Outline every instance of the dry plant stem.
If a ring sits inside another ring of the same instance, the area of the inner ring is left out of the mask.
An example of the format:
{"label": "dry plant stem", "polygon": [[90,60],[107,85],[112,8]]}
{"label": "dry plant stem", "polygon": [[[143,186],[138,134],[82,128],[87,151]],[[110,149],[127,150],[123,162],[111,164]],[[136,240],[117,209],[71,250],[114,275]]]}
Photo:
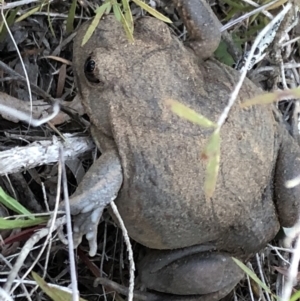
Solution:
{"label": "dry plant stem", "polygon": [[[71,217],[70,208],[69,195],[67,185],[67,178],[66,174],[64,157],[62,148],[60,148],[60,163],[62,170],[62,176],[63,192],[65,203],[65,208],[67,220],[67,231],[69,239],[68,248],[70,264],[71,285],[72,287],[72,300],[74,301],[78,301],[79,299],[79,295],[77,281],[77,276],[75,264],[75,260],[74,247],[73,241]],[[58,194],[59,198],[60,194]],[[58,207],[58,203],[57,201],[57,205]],[[58,208],[57,206],[56,211]]]}
{"label": "dry plant stem", "polygon": [[0,287],[0,300],[3,301],[14,301],[7,293],[5,290]]}
{"label": "dry plant stem", "polygon": [[[12,3],[10,3],[0,4],[0,9],[4,10],[9,9],[10,9],[20,6],[33,3],[35,2],[39,2],[41,0],[23,0],[19,1],[15,1]],[[49,3],[53,2],[51,1],[53,0],[48,0]]]}
{"label": "dry plant stem", "polygon": [[255,14],[259,13],[260,12],[268,7],[273,5],[274,4],[280,0],[274,0],[251,11],[251,12],[244,14],[240,17],[236,19],[229,22],[221,28],[221,32],[222,31],[228,30],[231,27],[241,22]]}
{"label": "dry plant stem", "polygon": [[[29,95],[30,106],[31,112],[32,110],[32,95],[31,90],[30,83],[27,71],[22,57],[17,45],[11,32],[8,24],[7,23],[6,18],[4,14],[3,7],[2,7],[1,11],[1,15],[2,19],[7,31],[8,32],[11,39],[17,52],[19,58],[25,75],[26,81],[27,86]],[[30,117],[29,121],[31,120],[32,116],[30,113]],[[29,123],[30,125],[30,122]]]}
{"label": "dry plant stem", "polygon": [[280,260],[281,260],[286,264],[288,265],[290,263],[281,255],[282,254],[278,251],[281,250],[285,252],[289,252],[291,251],[285,248],[280,248],[274,247],[269,244],[268,247],[276,252],[276,254]]}
{"label": "dry plant stem", "polygon": [[297,281],[298,268],[300,260],[300,236],[299,234],[295,237],[296,239],[296,243],[292,257],[290,266],[288,270],[288,276],[284,286],[283,289],[282,301],[289,301],[292,291],[294,285]]}
{"label": "dry plant stem", "polygon": [[261,31],[255,40],[252,46],[248,56],[244,67],[242,70],[240,78],[231,95],[229,99],[228,104],[223,111],[217,123],[218,127],[215,131],[219,131],[221,127],[224,123],[225,122],[232,107],[237,97],[244,80],[247,74],[247,71],[253,57],[255,51],[258,45],[262,39],[273,26],[276,22],[277,22],[291,9],[292,5],[291,3],[288,3],[280,13]]}
{"label": "dry plant stem", "polygon": [[0,152],[0,176],[7,174],[19,172],[24,169],[31,169],[45,164],[46,165],[57,162],[59,158],[59,149],[62,145],[64,149],[64,156],[65,160],[79,156],[95,148],[92,140],[87,137],[73,137],[74,135],[70,134],[66,134],[64,136],[67,140],[63,141],[55,136],[54,135],[52,141],[40,141],[32,143],[24,147],[16,147],[9,150]]}
{"label": "dry plant stem", "polygon": [[[51,236],[55,229],[54,229],[56,225],[58,210],[60,192],[60,185],[58,185],[58,192],[59,194],[57,194],[56,203],[53,216],[49,223],[47,228],[48,230],[48,234],[45,240],[41,249],[35,259],[30,268],[27,269],[25,273],[22,277],[22,281],[23,280],[27,277],[34,267],[37,264],[41,257],[47,247],[47,246],[51,246]],[[11,293],[15,292],[14,291],[18,286],[18,284],[17,284],[12,288]],[[58,179],[61,179],[61,170],[59,169]],[[45,276],[46,268],[44,271],[44,278]],[[44,267],[47,268],[47,266]]]}
{"label": "dry plant stem", "polygon": [[[252,301],[254,301],[254,298],[252,289],[250,279],[248,274],[245,276],[247,277],[247,281],[250,295]],[[247,264],[247,265],[249,269],[251,269],[253,272],[253,269],[250,263]]]}
{"label": "dry plant stem", "polygon": [[[55,221],[57,218],[59,204],[61,192],[61,185],[62,171],[61,164],[59,164],[58,169],[57,189],[55,207],[53,211],[53,216],[50,223],[51,223],[49,228],[49,234],[46,240],[46,242],[50,242],[48,244],[44,243],[43,247],[32,266],[34,266],[38,261],[42,254],[46,248],[47,245],[48,247],[47,253],[45,257],[45,262],[43,275],[43,279],[45,279],[47,272],[48,265],[52,243],[51,235],[52,233]],[[31,296],[35,290],[36,291],[39,286],[37,284],[31,291]]]}
{"label": "dry plant stem", "polygon": [[[260,7],[258,6],[260,5],[255,2],[251,0],[241,0],[246,3],[247,3],[252,6],[255,7]],[[271,15],[267,10],[262,10],[261,13],[262,13],[266,16],[271,19],[273,19],[272,13]]]}
{"label": "dry plant stem", "polygon": [[[260,278],[263,283],[268,287],[270,286],[268,284],[267,286],[265,279],[264,274],[263,272],[261,263],[260,258],[258,254],[256,254],[256,259],[259,270]],[[271,301],[270,297],[268,293],[264,294],[266,295],[268,301]]]}
{"label": "dry plant stem", "polygon": [[[105,278],[100,277],[95,280],[94,285],[95,286],[99,284],[100,284],[113,290],[119,293],[127,296],[128,294],[128,289],[125,287],[117,283],[106,278]],[[139,291],[135,291],[134,294],[134,300],[146,301],[157,300],[153,294],[146,292]]]}
{"label": "dry plant stem", "polygon": [[[20,280],[16,279],[15,278],[14,283],[19,283],[20,285],[24,284],[22,285],[36,285],[36,282],[35,281],[25,280]],[[3,283],[7,281],[4,279],[0,279],[0,283]],[[0,299],[2,301],[1,298]]]}
{"label": "dry plant stem", "polygon": [[[105,221],[104,225],[105,223],[104,228],[105,226],[104,231],[103,244],[101,260],[100,265],[100,277],[103,277],[103,268],[105,256],[105,252],[107,240],[107,224]],[[104,286],[102,286],[103,292],[104,292],[103,295],[105,301],[107,301],[106,292],[106,290]]]}
{"label": "dry plant stem", "polygon": [[285,43],[282,44],[282,47],[284,47],[293,43],[294,43],[300,39],[299,35],[298,37],[296,37],[290,40],[285,42]]}
{"label": "dry plant stem", "polygon": [[[7,279],[7,281],[4,285],[4,290],[8,292],[11,288],[14,280],[17,276],[19,271],[28,255],[31,251],[34,245],[43,238],[49,235],[49,228],[43,228],[32,235],[32,237],[26,241],[25,245],[23,246],[22,250],[15,263]],[[55,224],[53,228],[53,231],[65,224],[65,218],[59,218],[61,219],[57,219]],[[27,274],[31,271],[29,270]]]}
{"label": "dry plant stem", "polygon": [[[30,295],[27,289],[27,288],[18,275],[17,277],[19,281],[20,285],[25,293],[25,297],[26,296],[28,300],[31,300]],[[3,261],[11,270],[12,268],[12,266],[10,262],[0,253],[0,261]],[[0,300],[2,301],[1,297],[2,297],[0,293]],[[8,293],[3,290],[3,292],[5,292],[8,296]]]}
{"label": "dry plant stem", "polygon": [[56,117],[60,110],[60,108],[58,102],[54,103],[53,108],[53,112],[49,115],[41,119],[36,119],[32,118],[32,101],[31,103],[31,107],[30,116],[26,113],[5,105],[1,104],[0,105],[0,110],[1,114],[6,114],[16,119],[24,121],[30,125],[36,127],[46,123],[55,117]]}
{"label": "dry plant stem", "polygon": [[104,229],[104,233],[103,244],[102,253],[100,265],[100,277],[103,277],[103,268],[105,255],[105,251],[107,239],[107,224],[105,221]]}
{"label": "dry plant stem", "polygon": [[281,58],[280,66],[281,78],[282,84],[284,89],[287,90],[288,88],[285,75],[284,65],[282,60]]}
{"label": "dry plant stem", "polygon": [[123,233],[124,240],[127,247],[128,253],[129,267],[129,271],[130,275],[129,282],[128,301],[132,301],[133,299],[134,285],[134,278],[135,264],[133,258],[133,253],[132,248],[128,234],[127,230],[115,204],[113,200],[110,204],[114,214],[116,217],[119,223],[121,229]]}

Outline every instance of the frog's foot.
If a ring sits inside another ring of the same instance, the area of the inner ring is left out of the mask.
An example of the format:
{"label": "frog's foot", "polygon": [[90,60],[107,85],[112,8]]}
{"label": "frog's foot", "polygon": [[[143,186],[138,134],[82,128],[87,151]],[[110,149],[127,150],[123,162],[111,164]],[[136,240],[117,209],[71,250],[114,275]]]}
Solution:
{"label": "frog's foot", "polygon": [[81,243],[83,235],[86,235],[86,239],[88,240],[89,246],[89,256],[95,256],[97,251],[97,235],[98,225],[103,212],[103,208],[96,208],[92,213],[90,212],[86,213],[82,213],[74,217],[73,236],[74,246],[75,248]]}
{"label": "frog's foot", "polygon": [[[103,154],[91,167],[78,187],[75,193],[70,200],[70,209],[71,213],[74,217],[74,233],[73,237],[75,248],[79,245],[82,239],[83,235],[85,235],[89,243],[90,250],[89,255],[94,256],[97,250],[97,228],[104,209],[109,204],[115,199],[122,184],[123,179],[121,165],[118,155],[113,151]],[[64,210],[64,204],[61,204],[60,209]]]}
{"label": "frog's foot", "polygon": [[190,1],[182,0],[172,0],[176,7],[188,31],[190,38],[188,45],[193,49],[196,54],[203,59],[206,59],[212,56],[214,51],[218,48],[221,38],[221,24],[212,10],[209,4],[204,0],[188,0]]}
{"label": "frog's foot", "polygon": [[[167,252],[165,251],[151,250],[151,252],[143,258],[139,267],[140,275],[140,279],[144,286],[153,292],[156,291],[158,296],[157,300],[197,300],[201,301],[212,300],[218,300],[229,294],[236,285],[244,276],[243,272],[232,259],[229,254],[213,252],[201,252],[196,254],[188,255],[170,262],[170,257],[171,251]],[[157,270],[157,262],[161,268]],[[163,261],[166,261],[166,265],[162,266]]]}

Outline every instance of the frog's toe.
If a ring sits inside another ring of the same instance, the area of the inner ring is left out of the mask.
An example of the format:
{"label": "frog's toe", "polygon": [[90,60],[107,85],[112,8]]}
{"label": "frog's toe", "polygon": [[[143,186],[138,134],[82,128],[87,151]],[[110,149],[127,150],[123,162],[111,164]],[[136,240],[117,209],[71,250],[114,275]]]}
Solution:
{"label": "frog's toe", "polygon": [[93,212],[82,213],[76,216],[74,221],[73,236],[74,246],[76,247],[81,243],[83,235],[86,235],[86,239],[88,240],[89,244],[89,255],[94,257],[97,251],[97,231],[99,222],[103,212],[103,208],[98,208],[91,211]]}

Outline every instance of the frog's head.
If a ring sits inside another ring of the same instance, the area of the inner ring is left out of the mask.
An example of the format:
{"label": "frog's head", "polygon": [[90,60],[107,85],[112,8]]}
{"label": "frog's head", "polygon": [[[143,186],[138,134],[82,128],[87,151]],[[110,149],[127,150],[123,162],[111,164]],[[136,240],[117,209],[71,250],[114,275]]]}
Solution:
{"label": "frog's head", "polygon": [[[92,36],[84,46],[81,45],[90,23],[87,23],[81,26],[74,41],[73,54],[73,68],[75,77],[75,81],[78,89],[78,96],[81,100],[93,124],[106,135],[111,136],[110,118],[112,109],[121,103],[124,104],[129,102],[132,97],[140,96],[140,92],[146,89],[149,77],[146,73],[153,68],[153,64],[149,58],[155,56],[156,60],[161,57],[160,52],[164,51],[172,41],[171,35],[167,25],[161,21],[154,18],[146,17],[140,19],[135,22],[134,37],[134,42],[130,43],[126,35],[122,25],[113,15],[108,15],[100,21]],[[149,63],[144,64],[148,59]]]}

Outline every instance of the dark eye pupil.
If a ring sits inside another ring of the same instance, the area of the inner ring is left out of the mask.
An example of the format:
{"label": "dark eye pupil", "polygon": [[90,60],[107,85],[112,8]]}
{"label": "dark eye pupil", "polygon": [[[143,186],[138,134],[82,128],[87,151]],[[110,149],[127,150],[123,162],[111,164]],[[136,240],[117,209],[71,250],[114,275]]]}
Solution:
{"label": "dark eye pupil", "polygon": [[86,62],[85,71],[85,72],[92,73],[94,71],[96,64],[94,60],[89,60]]}
{"label": "dark eye pupil", "polygon": [[94,72],[96,68],[96,62],[90,57],[88,57],[85,63],[84,67],[84,71],[85,75],[88,80],[89,81],[93,83],[98,83],[100,82],[98,78],[96,76]]}

